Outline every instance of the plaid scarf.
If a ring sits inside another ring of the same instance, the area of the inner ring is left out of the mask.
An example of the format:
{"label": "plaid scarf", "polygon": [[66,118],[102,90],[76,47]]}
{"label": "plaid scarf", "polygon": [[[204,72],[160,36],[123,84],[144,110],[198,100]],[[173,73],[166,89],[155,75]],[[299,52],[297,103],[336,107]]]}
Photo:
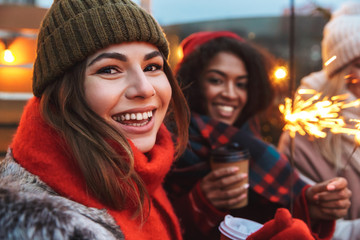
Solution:
{"label": "plaid scarf", "polygon": [[[176,164],[176,172],[182,174],[187,178],[204,176],[210,172],[209,161],[209,155],[211,150],[230,142],[237,142],[242,149],[248,149],[251,157],[249,171],[249,178],[250,188],[272,202],[282,204],[287,207],[290,202],[290,193],[292,186],[295,198],[300,195],[302,188],[306,185],[299,177],[298,173],[292,169],[285,155],[281,154],[272,146],[259,139],[249,130],[237,128],[196,113],[192,113],[189,132],[190,138],[190,148]],[[291,184],[291,174],[293,174],[293,184]]]}

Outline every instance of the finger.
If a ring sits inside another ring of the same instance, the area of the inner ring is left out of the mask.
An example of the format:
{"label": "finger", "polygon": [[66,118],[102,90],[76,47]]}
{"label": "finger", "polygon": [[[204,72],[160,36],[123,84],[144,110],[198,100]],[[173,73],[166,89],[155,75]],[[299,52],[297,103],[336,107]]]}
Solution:
{"label": "finger", "polygon": [[351,201],[348,199],[340,199],[342,200],[326,201],[321,202],[318,204],[319,208],[324,209],[343,209],[347,210],[350,206],[351,205]]}
{"label": "finger", "polygon": [[329,217],[327,218],[333,220],[334,220],[345,217],[347,215],[348,209],[336,209],[324,208],[320,210]]}
{"label": "finger", "polygon": [[203,182],[203,189],[205,189],[205,191],[212,190],[220,189],[220,190],[232,188],[236,187],[236,185],[242,184],[245,182],[243,181],[247,179],[247,174],[241,173],[236,173],[238,174],[223,177],[218,179],[214,181]]}
{"label": "finger", "polygon": [[218,169],[212,171],[207,175],[204,178],[205,181],[213,181],[218,179],[219,178],[230,175],[236,174],[239,170],[239,168],[237,167],[226,167]]}
{"label": "finger", "polygon": [[339,190],[344,188],[347,186],[347,182],[346,179],[339,177],[340,178],[336,178],[325,181],[314,185],[309,188],[307,192],[307,196],[311,199],[316,200],[318,199],[318,194],[323,192]]}
{"label": "finger", "polygon": [[324,192],[317,194],[316,199],[320,202],[334,201],[344,199],[349,199],[352,195],[352,191],[347,188],[341,190],[340,191]]}
{"label": "finger", "polygon": [[236,184],[240,184],[245,180],[247,179],[247,174],[245,173],[237,173],[236,175],[232,175],[221,178],[215,181],[217,186],[221,188],[229,188]]}
{"label": "finger", "polygon": [[343,189],[347,187],[348,183],[346,179],[342,177],[338,177],[336,178],[330,179],[327,186],[327,190],[330,191],[334,191]]}
{"label": "finger", "polygon": [[218,208],[229,209],[238,204],[242,201],[247,198],[247,194],[245,193],[236,198],[233,198],[225,200],[217,200],[213,202],[213,205]]}
{"label": "finger", "polygon": [[237,198],[244,193],[247,194],[247,189],[249,188],[249,184],[245,183],[247,184],[244,184],[239,187],[234,188],[230,189],[222,190],[218,191],[214,191],[210,193],[209,192],[208,198],[209,198],[215,201],[216,200],[228,200],[233,198]]}

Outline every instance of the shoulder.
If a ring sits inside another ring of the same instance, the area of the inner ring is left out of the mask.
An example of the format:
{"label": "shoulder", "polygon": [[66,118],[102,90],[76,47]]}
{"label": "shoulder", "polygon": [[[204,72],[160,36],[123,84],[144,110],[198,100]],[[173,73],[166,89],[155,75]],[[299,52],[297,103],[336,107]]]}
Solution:
{"label": "shoulder", "polygon": [[0,162],[0,227],[0,239],[90,239],[124,239],[124,238],[119,228],[111,216],[106,211],[93,208],[89,208],[85,206],[58,195],[48,186],[35,176],[23,169],[8,155],[5,159]]}
{"label": "shoulder", "polygon": [[302,78],[301,81],[299,88],[306,89],[311,89],[315,90],[319,92],[327,81],[327,77],[324,70],[322,70],[320,71],[311,73],[308,75]]}

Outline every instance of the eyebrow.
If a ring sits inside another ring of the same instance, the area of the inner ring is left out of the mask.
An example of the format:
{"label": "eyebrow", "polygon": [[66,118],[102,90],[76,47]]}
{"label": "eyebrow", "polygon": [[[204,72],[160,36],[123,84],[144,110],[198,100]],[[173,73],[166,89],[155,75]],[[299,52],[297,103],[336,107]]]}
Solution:
{"label": "eyebrow", "polygon": [[[206,72],[208,73],[216,73],[222,76],[223,77],[227,77],[227,75],[223,72],[215,69],[211,69]],[[248,78],[248,75],[242,75],[240,76],[239,76],[235,79],[241,79]]]}
{"label": "eyebrow", "polygon": [[[128,60],[126,56],[120,53],[105,53],[101,54],[91,61],[88,65],[88,67],[101,60],[101,59],[108,58],[116,59],[121,61],[125,62]],[[159,56],[161,56],[161,53],[158,51],[154,51],[150,53],[149,53],[144,56],[144,59],[145,61],[153,58]]]}
{"label": "eyebrow", "polygon": [[116,59],[121,61],[125,62],[127,61],[127,57],[124,55],[120,53],[104,53],[102,54],[101,54],[91,61],[88,65],[88,67],[101,60],[101,59],[108,58]]}
{"label": "eyebrow", "polygon": [[144,59],[145,61],[158,56],[162,56],[160,52],[158,51],[154,51],[150,53],[149,53],[144,56]]}

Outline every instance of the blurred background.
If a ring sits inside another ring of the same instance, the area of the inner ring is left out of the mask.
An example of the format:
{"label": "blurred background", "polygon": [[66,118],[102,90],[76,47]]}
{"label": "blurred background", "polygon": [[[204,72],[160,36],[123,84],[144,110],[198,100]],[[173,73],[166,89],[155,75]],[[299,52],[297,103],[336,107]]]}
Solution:
{"label": "blurred background", "polygon": [[[273,56],[276,64],[272,72],[272,79],[277,89],[277,95],[274,105],[261,119],[261,129],[265,140],[276,145],[283,125],[282,119],[277,107],[286,96],[290,96],[288,84],[290,80],[298,85],[300,79],[311,72],[320,70],[322,65],[321,56],[321,41],[323,27],[330,17],[329,13],[340,6],[346,0],[250,0],[224,0],[220,1],[204,0],[140,0],[136,2],[152,14],[162,26],[170,42],[171,50],[169,62],[173,68],[182,56],[178,46],[182,39],[194,32],[205,30],[228,30],[236,32],[244,38],[262,47]],[[24,105],[28,99],[32,97],[31,83],[33,62],[36,55],[36,40],[39,26],[42,18],[53,1],[49,0],[0,0],[0,157],[4,156],[12,137],[17,127]],[[289,62],[290,50],[295,55],[293,80],[289,78]],[[295,18],[294,27],[290,29],[290,22],[291,6],[294,6]],[[294,41],[290,44],[290,31],[294,32]]]}

